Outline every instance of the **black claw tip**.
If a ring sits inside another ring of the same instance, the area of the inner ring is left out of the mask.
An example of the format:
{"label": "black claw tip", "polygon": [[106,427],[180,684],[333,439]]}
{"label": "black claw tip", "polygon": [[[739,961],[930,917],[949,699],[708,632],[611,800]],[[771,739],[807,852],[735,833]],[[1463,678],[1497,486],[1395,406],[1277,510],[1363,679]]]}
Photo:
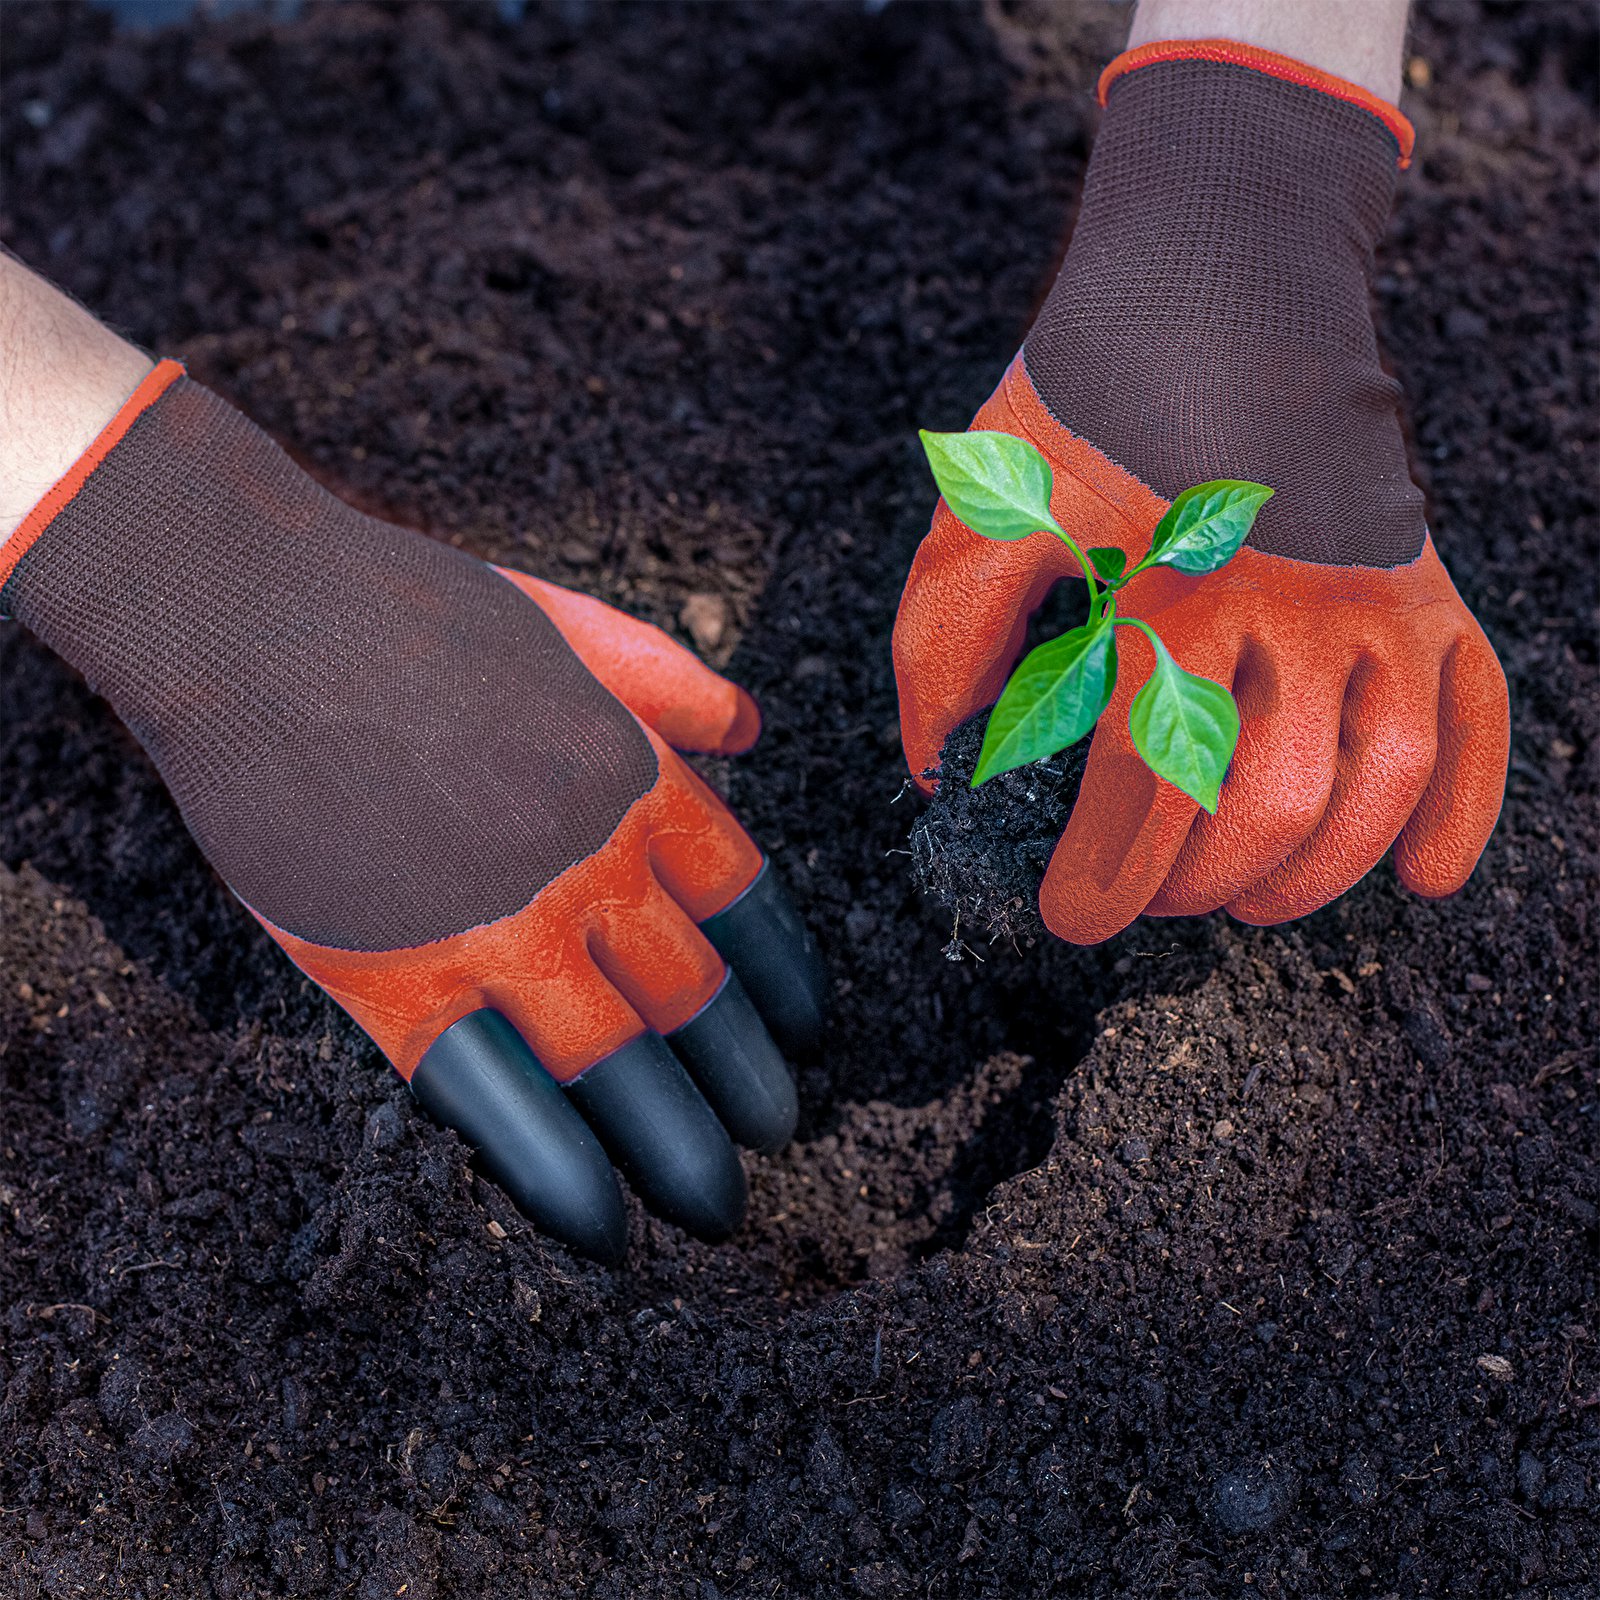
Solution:
{"label": "black claw tip", "polygon": [[691,1075],[735,1141],[768,1155],[780,1150],[793,1135],[800,1111],[793,1078],[771,1035],[735,975],[730,970],[720,991],[697,1015],[666,1037],[668,1042],[687,1065]]}
{"label": "black claw tip", "polygon": [[487,1009],[469,1014],[447,1029],[431,1046],[411,1077],[411,1090],[434,1118],[458,1131],[476,1151],[479,1163],[538,1227],[577,1250],[612,1266],[620,1262],[626,1249],[626,1215],[616,1177],[597,1138],[504,1015]]}
{"label": "black claw tip", "polygon": [[701,924],[702,932],[735,972],[784,1053],[797,1060],[819,1050],[823,1037],[828,991],[826,974],[814,939],[768,861],[764,861],[758,875],[734,902]]}
{"label": "black claw tip", "polygon": [[743,1222],[747,1185],[730,1137],[671,1050],[659,1034],[647,1033],[621,1047],[565,1085],[567,1094],[598,1134],[619,1167],[652,1210],[709,1243],[723,1240]]}

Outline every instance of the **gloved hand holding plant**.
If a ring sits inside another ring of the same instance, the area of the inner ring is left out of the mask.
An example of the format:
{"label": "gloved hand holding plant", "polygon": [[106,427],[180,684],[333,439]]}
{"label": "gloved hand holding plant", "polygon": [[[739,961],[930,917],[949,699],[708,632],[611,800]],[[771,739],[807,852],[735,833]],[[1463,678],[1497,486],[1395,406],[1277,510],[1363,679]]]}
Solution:
{"label": "gloved hand holding plant", "polygon": [[[1436,554],[1407,465],[1395,384],[1379,362],[1369,294],[1375,249],[1413,133],[1398,109],[1361,86],[1284,56],[1224,39],[1149,42],[1118,57],[1101,78],[1104,113],[1071,246],[1040,316],[962,448],[944,434],[930,443],[944,498],[909,573],[893,637],[904,747],[912,777],[931,792],[948,735],[996,700],[978,781],[1095,729],[1077,801],[1040,888],[1040,912],[1053,933],[1080,944],[1108,938],[1140,915],[1193,915],[1224,907],[1244,921],[1271,923],[1302,915],[1346,891],[1394,845],[1401,882],[1422,895],[1449,895],[1465,882],[1492,831],[1504,788],[1510,728],[1504,674]],[[1059,579],[1081,574],[1091,586],[1088,622],[1035,651],[1006,689],[1030,618]],[[1113,627],[1139,627],[1151,645],[1113,667]]]}

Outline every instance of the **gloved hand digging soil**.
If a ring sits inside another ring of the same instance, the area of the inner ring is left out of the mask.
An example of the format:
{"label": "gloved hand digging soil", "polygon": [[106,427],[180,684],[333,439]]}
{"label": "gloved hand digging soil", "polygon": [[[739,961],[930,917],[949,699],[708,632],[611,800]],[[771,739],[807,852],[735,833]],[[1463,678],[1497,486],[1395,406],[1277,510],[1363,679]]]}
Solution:
{"label": "gloved hand digging soil", "polygon": [[[1151,623],[1182,666],[1233,690],[1243,728],[1214,816],[1151,772],[1132,745],[1128,707],[1153,665],[1148,647],[1131,648],[1038,895],[1044,923],[1062,939],[1092,944],[1141,915],[1193,915],[1224,907],[1246,922],[1273,923],[1309,913],[1354,885],[1394,844],[1400,880],[1421,895],[1450,895],[1471,873],[1497,818],[1508,760],[1508,697],[1499,661],[1438,560],[1407,465],[1395,384],[1381,369],[1368,297],[1374,254],[1413,135],[1397,109],[1365,88],[1292,58],[1226,40],[1153,40],[1118,57],[1100,80],[1105,113],[1066,261],[1036,325],[972,427],[1013,433],[1036,446],[1053,468],[1052,514],[1081,544],[1140,554],[1173,495],[1202,479],[1251,479],[1275,489],[1242,551],[1222,570],[1200,578],[1156,567],[1123,592],[1121,614]],[[1044,532],[1003,544],[980,538],[941,502],[908,579],[893,638],[905,750],[912,775],[929,791],[952,732],[999,695],[1033,612],[1076,565],[1062,541]],[[1004,923],[1002,903],[978,913]],[[960,803],[981,812],[983,790]]]}
{"label": "gloved hand digging soil", "polygon": [[[540,1226],[586,1252],[615,1261],[625,1248],[625,1218],[611,1160],[655,1210],[705,1239],[723,1238],[742,1221],[746,1187],[733,1140],[770,1152],[791,1137],[798,1107],[784,1055],[817,1046],[821,995],[815,949],[759,849],[675,751],[743,752],[760,731],[755,702],[658,631],[586,597],[516,574],[354,510],[319,487],[255,426],[168,361],[157,365],[0,547],[0,606],[83,672],[150,752],[208,859],[277,943],[367,1031],[431,1112],[463,1133],[492,1173]],[[68,321],[83,316],[7,261],[7,305],[44,305]]]}

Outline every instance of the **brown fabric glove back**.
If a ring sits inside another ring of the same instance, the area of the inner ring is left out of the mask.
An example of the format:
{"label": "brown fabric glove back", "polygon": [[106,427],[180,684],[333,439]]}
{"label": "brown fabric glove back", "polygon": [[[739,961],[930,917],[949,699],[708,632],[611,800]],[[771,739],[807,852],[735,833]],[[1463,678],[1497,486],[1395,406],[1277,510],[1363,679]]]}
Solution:
{"label": "brown fabric glove back", "polygon": [[[1245,546],[1224,568],[1203,577],[1152,568],[1118,594],[1119,617],[1148,622],[1183,668],[1231,690],[1242,727],[1215,816],[1154,775],[1135,749],[1128,718],[1154,658],[1143,643],[1123,653],[1113,698],[1096,726],[1075,808],[1040,889],[1041,915],[1060,937],[1087,944],[1115,934],[1139,915],[1194,915],[1220,908],[1262,924],[1305,915],[1351,887],[1393,846],[1401,881],[1424,895],[1452,894],[1466,879],[1491,833],[1503,794],[1509,737],[1506,683],[1491,646],[1455,591],[1424,526],[1422,499],[1409,477],[1394,385],[1380,367],[1368,293],[1375,248],[1412,135],[1398,109],[1309,65],[1227,40],[1174,40],[1142,46],[1116,59],[1101,80],[1106,112],[1089,167],[1083,204],[1058,281],[1024,347],[973,424],[1027,439],[1052,466],[1054,519],[1085,547],[1112,547],[1136,562],[1174,495],[1215,478],[1252,479],[1274,489]],[[979,538],[940,503],[905,586],[894,638],[903,742],[914,779],[937,767],[949,732],[997,698],[1021,649],[1029,616],[1077,564],[1048,532],[1005,543]]]}
{"label": "brown fabric glove back", "polygon": [[1053,417],[1168,500],[1192,484],[1225,477],[1264,482],[1276,490],[1249,537],[1255,549],[1323,564],[1395,567],[1416,559],[1425,537],[1422,495],[1410,481],[1398,412],[1400,388],[1381,368],[1368,297],[1374,250],[1394,203],[1398,152],[1395,133],[1367,108],[1228,61],[1188,58],[1150,62],[1112,83],[1071,247],[1051,294],[1023,348],[1027,375]]}
{"label": "brown fabric glove back", "polygon": [[547,616],[491,567],[457,550],[362,514],[322,489],[250,420],[187,377],[177,377],[23,558],[4,590],[5,608],[84,673],[148,750],[207,856],[238,895],[273,926],[315,943],[368,952],[417,945],[513,913],[567,868],[599,848],[657,777],[657,760],[639,724],[584,666]]}

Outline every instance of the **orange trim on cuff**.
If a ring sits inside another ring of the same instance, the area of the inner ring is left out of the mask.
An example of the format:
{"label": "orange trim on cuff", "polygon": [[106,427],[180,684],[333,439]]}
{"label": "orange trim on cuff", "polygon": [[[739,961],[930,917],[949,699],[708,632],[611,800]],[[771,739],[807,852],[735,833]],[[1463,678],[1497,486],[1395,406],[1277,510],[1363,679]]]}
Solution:
{"label": "orange trim on cuff", "polygon": [[149,372],[83,454],[30,511],[7,541],[0,545],[0,589],[7,582],[19,562],[55,518],[81,489],[86,481],[126,433],[138,416],[150,407],[185,370],[180,362],[164,358]]}
{"label": "orange trim on cuff", "polygon": [[1394,135],[1399,147],[1399,167],[1409,167],[1415,140],[1414,127],[1398,108],[1357,84],[1290,57],[1232,40],[1214,38],[1155,41],[1122,52],[1103,70],[1098,83],[1098,99],[1103,107],[1111,84],[1128,73],[1150,64],[1191,59],[1207,60],[1246,67],[1332,96],[1373,114]]}

